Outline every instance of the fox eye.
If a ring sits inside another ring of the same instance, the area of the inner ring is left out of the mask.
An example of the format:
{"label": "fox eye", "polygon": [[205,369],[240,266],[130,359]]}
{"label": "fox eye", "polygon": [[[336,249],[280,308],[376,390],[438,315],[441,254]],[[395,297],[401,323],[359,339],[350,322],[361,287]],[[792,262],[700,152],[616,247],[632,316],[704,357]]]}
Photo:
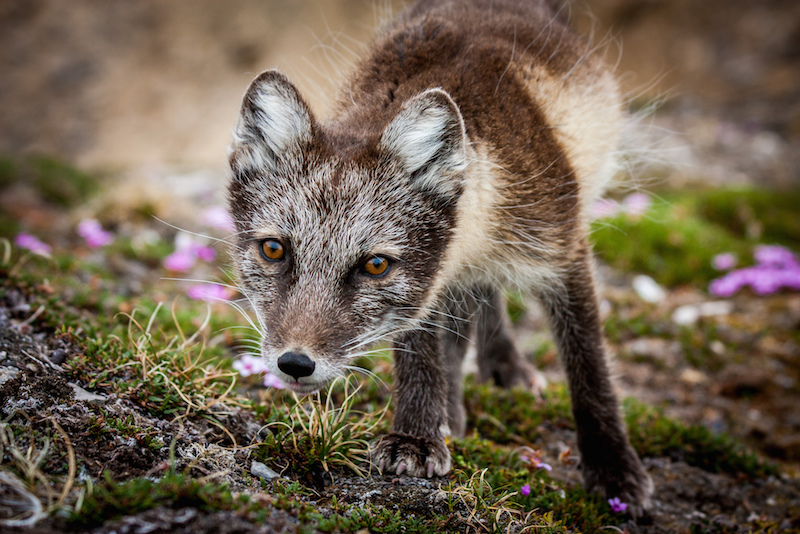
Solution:
{"label": "fox eye", "polygon": [[381,256],[373,256],[364,263],[362,267],[362,273],[375,278],[381,277],[387,274],[390,268],[391,264],[390,260],[388,258]]}
{"label": "fox eye", "polygon": [[263,257],[269,261],[275,262],[283,260],[285,255],[285,251],[283,245],[275,239],[266,239],[261,244],[261,253]]}

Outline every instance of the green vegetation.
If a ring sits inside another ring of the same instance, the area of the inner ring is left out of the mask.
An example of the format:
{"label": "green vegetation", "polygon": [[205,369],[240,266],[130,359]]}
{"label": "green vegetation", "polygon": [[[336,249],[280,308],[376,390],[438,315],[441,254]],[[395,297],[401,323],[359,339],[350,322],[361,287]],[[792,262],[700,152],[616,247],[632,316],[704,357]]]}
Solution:
{"label": "green vegetation", "polygon": [[[555,434],[570,436],[574,425],[566,386],[554,383],[539,398],[520,389],[506,390],[468,380],[464,391],[468,416],[468,437],[449,441],[454,471],[427,489],[437,500],[416,502],[413,493],[401,493],[403,485],[383,480],[386,495],[400,495],[394,503],[357,501],[344,490],[331,489],[331,481],[374,475],[368,453],[371,440],[389,429],[391,404],[386,383],[392,382],[387,356],[363,360],[364,373],[336,383],[327,392],[301,398],[284,391],[249,388],[258,378],[242,380],[230,367],[239,345],[250,349],[254,341],[237,329],[244,322],[234,308],[176,297],[182,286],[163,279],[162,260],[173,250],[167,238],[139,244],[128,234],[100,251],[59,246],[46,258],[5,245],[0,250],[0,300],[22,293],[30,307],[24,325],[52,336],[75,349],[63,366],[67,379],[92,392],[116,396],[122,405],[135,407],[137,415],[122,415],[102,403],[85,407],[76,426],[61,428],[47,418],[35,421],[15,413],[1,424],[0,463],[22,489],[46,502],[45,514],[61,510],[71,528],[94,526],[113,518],[162,507],[176,509],[191,507],[206,513],[229,511],[252,523],[265,524],[278,512],[287,514],[300,531],[343,532],[505,532],[520,524],[538,532],[596,532],[620,524],[627,517],[613,514],[605,500],[551,474],[527,458]],[[800,248],[796,209],[799,194],[744,190],[667,194],[638,221],[624,216],[597,222],[593,236],[599,256],[619,269],[648,273],[666,286],[690,284],[702,287],[719,274],[709,266],[714,254],[731,251],[746,261],[755,243],[774,242]],[[713,472],[729,473],[744,478],[778,474],[778,467],[759,459],[733,439],[699,426],[682,424],[641,403],[627,399],[623,408],[634,448],[644,457],[668,457]],[[708,346],[721,342],[729,358],[740,350],[712,325],[701,322],[694,328],[678,327],[652,306],[639,306],[635,313],[612,314],[606,325],[609,341],[618,344],[644,336],[678,340],[690,365],[711,370],[724,363]],[[45,201],[62,209],[84,201],[95,190],[95,179],[48,160],[13,161],[0,158],[0,186],[19,183],[27,177]],[[243,485],[236,490],[215,481],[220,472],[210,472],[198,480],[195,461],[179,473],[178,428],[200,422],[227,438],[216,440],[237,463],[228,475]],[[164,474],[159,480],[132,475],[115,479],[105,464],[76,455],[81,440],[112,449],[125,442],[154,460],[139,471]],[[248,469],[251,460],[262,461],[282,475],[270,481],[253,480]],[[144,270],[143,287],[134,291],[124,284],[128,262]],[[524,314],[524,299],[511,293],[508,306],[515,322]],[[19,225],[0,216],[0,236],[12,238]],[[546,341],[536,351],[536,360],[553,360],[554,346]],[[558,468],[578,478],[568,456]],[[238,416],[241,428],[227,428],[226,423]],[[59,410],[74,410],[75,404],[64,400]],[[141,424],[142,413],[159,424]],[[244,434],[251,443],[236,443]],[[92,474],[79,480],[81,470]]]}
{"label": "green vegetation", "polygon": [[738,256],[742,265],[751,262],[753,248],[759,244],[781,244],[800,251],[800,220],[797,216],[797,207],[800,203],[800,190],[784,191],[771,191],[753,188],[734,189],[667,192],[657,197],[652,207],[641,217],[631,217],[624,214],[594,222],[592,237],[598,257],[621,271],[645,273],[667,287],[690,284],[703,288],[721,273],[713,269],[711,261],[716,254],[731,252]]}

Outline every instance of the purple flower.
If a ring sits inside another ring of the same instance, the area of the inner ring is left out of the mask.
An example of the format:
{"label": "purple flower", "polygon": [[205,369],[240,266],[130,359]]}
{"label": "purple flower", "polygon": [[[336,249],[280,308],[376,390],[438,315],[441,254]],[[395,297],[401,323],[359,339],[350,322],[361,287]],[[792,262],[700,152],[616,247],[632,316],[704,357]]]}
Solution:
{"label": "purple flower", "polygon": [[211,247],[199,245],[196,245],[191,248],[191,252],[198,258],[204,261],[211,262],[216,258],[216,252]]}
{"label": "purple flower", "polygon": [[178,250],[164,258],[164,266],[168,269],[172,271],[184,272],[189,270],[196,262],[196,256],[188,250]]}
{"label": "purple flower", "polygon": [[639,216],[645,213],[650,208],[651,200],[649,196],[643,193],[632,193],[623,200],[623,207],[628,214],[635,216]]}
{"label": "purple flower", "polygon": [[523,447],[526,449],[525,453],[520,455],[521,460],[525,462],[529,463],[538,469],[543,469],[547,471],[552,471],[552,466],[546,463],[541,460],[539,451],[534,451],[527,447]]}
{"label": "purple flower", "polygon": [[734,268],[738,262],[737,258],[734,254],[730,253],[722,253],[718,254],[712,258],[712,265],[715,270],[722,271],[726,271]]}
{"label": "purple flower", "polygon": [[214,206],[207,209],[203,212],[203,219],[206,225],[227,232],[232,232],[236,230],[232,219],[227,210],[221,206]]}
{"label": "purple flower", "polygon": [[608,499],[608,502],[611,508],[612,512],[617,513],[621,513],[626,511],[628,505],[620,500],[617,496],[614,498]]}
{"label": "purple flower", "polygon": [[783,288],[800,290],[800,267],[780,268],[763,265],[750,267],[733,271],[722,277],[712,281],[709,287],[709,291],[716,296],[725,297],[730,297],[745,286],[750,286],[757,295],[767,295],[778,291]]}
{"label": "purple flower", "polygon": [[189,297],[196,300],[201,300],[209,302],[212,301],[229,300],[232,295],[232,291],[228,288],[219,284],[196,284],[189,287],[186,292]]}
{"label": "purple flower", "polygon": [[49,254],[51,250],[50,246],[44,243],[34,236],[26,233],[19,233],[15,238],[14,242],[16,246],[29,250],[37,254]]}
{"label": "purple flower", "polygon": [[520,489],[520,494],[526,497],[529,496],[531,492],[531,488],[529,484],[524,484]]}
{"label": "purple flower", "polygon": [[789,250],[783,247],[776,245],[763,245],[756,248],[754,255],[757,262],[762,265],[777,267],[800,267],[797,257]]}
{"label": "purple flower", "polygon": [[84,219],[77,225],[77,233],[85,240],[87,245],[91,248],[97,248],[105,246],[109,244],[113,241],[113,234],[103,229],[99,222],[94,219]]}
{"label": "purple flower", "polygon": [[210,262],[216,258],[216,253],[213,248],[201,244],[193,240],[190,236],[183,234],[179,234],[175,251],[164,259],[164,266],[168,269],[174,271],[183,272],[187,271],[193,267],[198,259]]}
{"label": "purple flower", "polygon": [[531,462],[537,469],[543,469],[547,471],[552,471],[552,466],[544,462],[539,458],[533,458],[532,457]]}

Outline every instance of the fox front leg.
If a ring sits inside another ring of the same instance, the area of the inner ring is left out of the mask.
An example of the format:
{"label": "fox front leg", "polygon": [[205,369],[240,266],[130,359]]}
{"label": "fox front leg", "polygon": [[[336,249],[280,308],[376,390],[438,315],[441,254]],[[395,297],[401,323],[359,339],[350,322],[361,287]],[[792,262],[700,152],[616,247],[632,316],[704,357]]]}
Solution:
{"label": "fox front leg", "polygon": [[424,477],[441,476],[449,472],[451,464],[449,451],[445,441],[448,420],[446,382],[439,352],[437,333],[424,330],[414,330],[402,335],[395,343],[395,414],[391,433],[378,439],[372,454],[374,462],[383,473],[393,473]]}
{"label": "fox front leg", "polygon": [[547,313],[551,328],[567,373],[585,487],[591,491],[597,491],[610,498],[618,497],[629,505],[629,510],[635,517],[648,507],[653,489],[652,482],[630,444],[612,382],[604,349],[588,247],[584,245],[577,253],[577,257],[562,277],[562,285],[541,294]]}

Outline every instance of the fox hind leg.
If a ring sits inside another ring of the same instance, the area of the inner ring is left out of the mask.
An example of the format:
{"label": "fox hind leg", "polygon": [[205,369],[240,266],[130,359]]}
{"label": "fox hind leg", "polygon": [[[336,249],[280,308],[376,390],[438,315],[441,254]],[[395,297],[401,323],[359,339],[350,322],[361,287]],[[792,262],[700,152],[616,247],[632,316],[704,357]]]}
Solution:
{"label": "fox hind leg", "polygon": [[546,379],[522,354],[515,345],[511,337],[509,320],[507,315],[505,301],[501,291],[491,286],[480,286],[475,288],[473,297],[476,303],[476,310],[473,318],[477,356],[478,371],[477,378],[479,382],[493,381],[498,386],[508,388],[520,386],[538,394],[546,387]]}

